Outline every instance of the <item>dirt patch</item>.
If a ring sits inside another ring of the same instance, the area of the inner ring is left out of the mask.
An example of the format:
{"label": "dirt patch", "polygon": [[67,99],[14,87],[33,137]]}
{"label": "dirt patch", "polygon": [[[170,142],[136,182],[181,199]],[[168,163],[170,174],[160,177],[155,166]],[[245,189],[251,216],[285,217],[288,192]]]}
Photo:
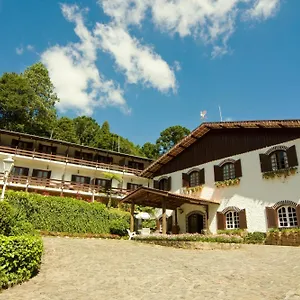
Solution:
{"label": "dirt patch", "polygon": [[293,300],[300,299],[300,249],[293,247],[247,245],[233,251],[213,250],[187,250],[137,243],[133,241],[88,239],[64,238],[54,238],[46,237],[44,241],[46,249],[40,274],[28,282],[4,291],[0,296],[0,300],[28,300],[61,299],[65,300],[112,299],[228,299],[252,299],[278,299]]}

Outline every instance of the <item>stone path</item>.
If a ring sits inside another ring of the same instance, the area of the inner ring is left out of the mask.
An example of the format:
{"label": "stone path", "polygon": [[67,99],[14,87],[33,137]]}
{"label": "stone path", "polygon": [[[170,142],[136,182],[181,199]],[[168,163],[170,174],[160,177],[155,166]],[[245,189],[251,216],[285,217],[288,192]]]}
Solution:
{"label": "stone path", "polygon": [[300,248],[286,247],[245,245],[240,250],[214,250],[208,251],[187,250],[141,244],[131,241],[123,241],[88,239],[44,238],[46,249],[40,274],[26,283],[9,289],[0,294],[0,300],[50,300],[128,299],[220,299],[225,300],[276,299],[293,300],[300,299]]}

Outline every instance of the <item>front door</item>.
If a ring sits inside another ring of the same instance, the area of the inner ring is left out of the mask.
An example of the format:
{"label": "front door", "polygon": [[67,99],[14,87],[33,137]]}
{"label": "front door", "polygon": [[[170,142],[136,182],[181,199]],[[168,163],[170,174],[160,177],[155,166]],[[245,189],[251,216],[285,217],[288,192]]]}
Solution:
{"label": "front door", "polygon": [[203,216],[200,214],[195,213],[195,214],[190,215],[188,218],[188,233],[201,233],[204,228],[203,227]]}

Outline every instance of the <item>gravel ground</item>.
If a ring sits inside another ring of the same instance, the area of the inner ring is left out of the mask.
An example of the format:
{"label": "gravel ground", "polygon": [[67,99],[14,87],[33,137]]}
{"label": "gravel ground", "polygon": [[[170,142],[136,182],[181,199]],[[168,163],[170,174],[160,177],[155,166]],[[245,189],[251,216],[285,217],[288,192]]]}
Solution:
{"label": "gravel ground", "polygon": [[240,250],[187,250],[142,244],[132,241],[102,240],[96,239],[44,238],[45,250],[41,272],[34,278],[27,282],[4,291],[0,295],[0,300],[29,300],[60,299],[64,300],[115,299],[227,299],[233,300],[238,299],[278,299],[293,300],[300,299],[300,248],[294,247],[244,245]]}

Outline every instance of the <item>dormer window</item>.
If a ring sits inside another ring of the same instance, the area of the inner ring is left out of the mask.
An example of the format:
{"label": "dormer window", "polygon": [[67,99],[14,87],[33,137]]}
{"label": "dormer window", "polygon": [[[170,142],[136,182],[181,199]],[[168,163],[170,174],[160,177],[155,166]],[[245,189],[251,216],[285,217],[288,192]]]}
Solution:
{"label": "dormer window", "polygon": [[273,172],[274,171],[282,169],[285,169],[289,167],[288,161],[288,157],[286,151],[282,150],[277,151],[273,152],[270,156],[272,168]]}
{"label": "dormer window", "polygon": [[189,176],[189,186],[192,187],[199,186],[200,184],[200,179],[199,172],[195,171],[194,171],[190,173]]}
{"label": "dormer window", "polygon": [[282,170],[298,166],[298,162],[296,149],[294,145],[288,148],[285,146],[277,146],[270,149],[265,153],[260,155],[261,169],[262,173],[275,171]]}
{"label": "dormer window", "polygon": [[235,167],[234,163],[228,163],[224,164],[222,168],[223,168],[223,180],[233,179],[236,178],[235,175]]}

